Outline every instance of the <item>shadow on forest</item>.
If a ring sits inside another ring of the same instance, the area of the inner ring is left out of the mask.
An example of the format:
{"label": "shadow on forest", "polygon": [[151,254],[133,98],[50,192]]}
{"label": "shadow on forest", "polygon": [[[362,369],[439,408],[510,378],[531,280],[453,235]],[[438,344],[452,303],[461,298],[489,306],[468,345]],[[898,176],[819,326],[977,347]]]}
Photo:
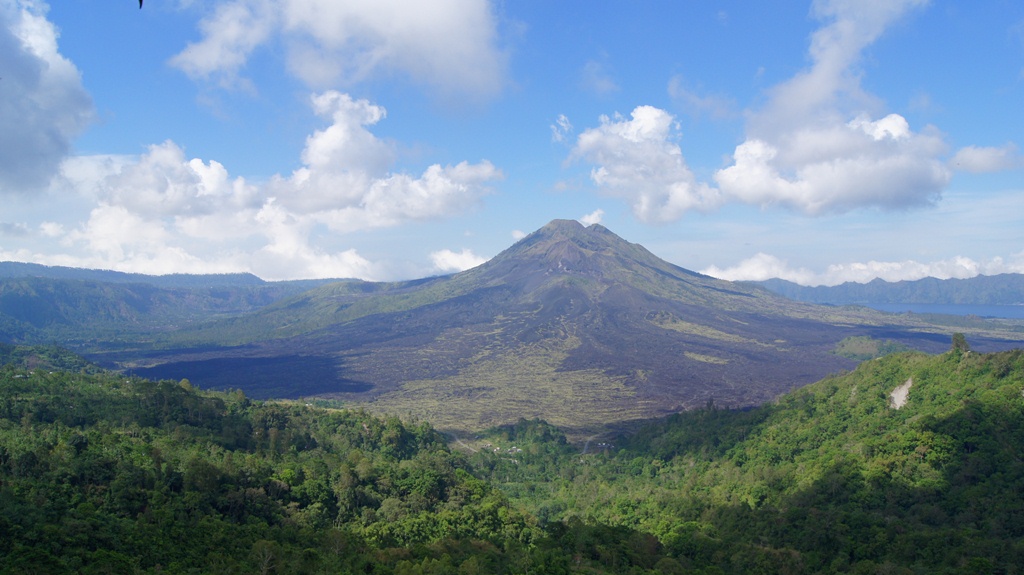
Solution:
{"label": "shadow on forest", "polygon": [[[940,438],[929,446],[899,445],[891,453],[898,456],[862,459],[843,452],[836,455],[834,463],[810,486],[782,499],[778,505],[751,506],[744,503],[707,508],[693,521],[683,522],[663,541],[667,553],[686,565],[723,567],[728,572],[802,573],[825,572],[880,573],[1022,573],[1024,564],[1024,465],[1019,450],[1024,441],[1024,418],[1018,410],[972,401],[947,418],[923,417],[917,429]],[[939,473],[931,476],[923,464],[931,458],[944,460]],[[948,453],[933,453],[937,445],[950,449]],[[707,449],[709,444],[689,448]],[[727,452],[727,444],[717,448]],[[710,536],[706,527],[714,526]]]}

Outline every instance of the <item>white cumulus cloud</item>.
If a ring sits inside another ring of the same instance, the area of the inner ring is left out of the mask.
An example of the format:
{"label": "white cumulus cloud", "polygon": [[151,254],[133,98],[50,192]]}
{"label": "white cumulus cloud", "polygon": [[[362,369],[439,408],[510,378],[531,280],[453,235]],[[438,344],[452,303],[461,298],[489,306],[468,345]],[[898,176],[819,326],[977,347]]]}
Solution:
{"label": "white cumulus cloud", "polygon": [[765,253],[759,253],[754,256],[740,262],[732,267],[722,268],[711,266],[700,272],[710,276],[733,281],[761,281],[774,278],[784,279],[796,283],[807,285],[816,279],[815,274],[810,270],[803,268],[791,268],[786,261]]}
{"label": "white cumulus cloud", "polygon": [[152,274],[162,274],[185,269],[198,273],[220,271],[219,266],[190,253],[178,244],[173,233],[164,222],[144,217],[121,206],[103,204],[92,210],[87,221],[80,227],[68,233],[66,237],[68,242],[85,244],[84,256],[79,256],[74,265],[84,267],[121,270]]}
{"label": "white cumulus cloud", "polygon": [[844,0],[818,0],[813,3],[812,13],[826,23],[812,35],[809,50],[811,66],[771,89],[769,103],[752,118],[750,129],[758,137],[791,132],[794,126],[833,124],[843,116],[851,117],[876,108],[880,105],[875,97],[863,91],[860,86],[861,72],[858,66],[862,51],[880,37],[889,26],[914,8],[926,5],[929,0],[858,1]]}
{"label": "white cumulus cloud", "polygon": [[313,109],[319,114],[330,118],[332,125],[309,136],[302,157],[304,165],[289,176],[275,178],[268,187],[281,205],[299,214],[303,214],[338,231],[346,231],[395,225],[403,221],[435,219],[461,212],[475,205],[487,189],[487,184],[502,177],[501,171],[487,161],[476,163],[462,162],[453,166],[430,165],[420,176],[386,172],[394,157],[391,146],[377,138],[367,128],[387,116],[384,109],[365,100],[355,100],[347,95],[332,90],[312,97]]}
{"label": "white cumulus cloud", "polygon": [[603,209],[598,209],[578,219],[585,226],[589,226],[595,224],[600,224],[602,220],[604,213]]}
{"label": "white cumulus cloud", "polygon": [[466,270],[480,265],[486,262],[486,258],[480,257],[467,248],[457,252],[447,249],[436,251],[431,253],[430,258],[436,270],[440,272],[457,272]]}
{"label": "white cumulus cloud", "polygon": [[879,37],[889,25],[915,7],[926,4],[925,0],[906,0],[890,2],[851,2],[843,0],[825,0],[814,3],[814,14],[828,22],[813,34],[809,50],[812,66],[770,90],[768,103],[749,118],[747,139],[734,151],[732,165],[715,173],[715,180],[725,196],[747,203],[765,206],[779,205],[810,214],[846,211],[860,207],[902,208],[935,202],[952,176],[943,158],[947,146],[934,128],[915,133],[899,113],[877,117],[878,101],[861,89],[858,64],[862,51]]}
{"label": "white cumulus cloud", "polygon": [[71,148],[71,143],[92,121],[94,113],[92,100],[81,84],[81,76],[76,66],[61,54],[58,47],[58,29],[45,18],[46,4],[35,0],[0,0],[0,68],[2,72],[3,94],[0,98],[0,193],[29,193],[44,189]]}
{"label": "white cumulus cloud", "polygon": [[723,193],[731,199],[762,206],[780,205],[813,215],[828,212],[840,212],[867,206],[898,208],[927,204],[936,200],[949,181],[952,174],[940,157],[945,151],[945,144],[937,134],[912,134],[902,116],[892,114],[876,121],[860,115],[848,122],[803,127],[770,140],[752,138],[737,146],[730,166],[715,173],[715,180]]}
{"label": "white cumulus cloud", "polygon": [[[880,114],[881,102],[861,88],[859,64],[862,54],[891,24],[927,0],[898,0],[891,2],[853,2],[846,0],[819,0],[813,4],[813,13],[825,23],[811,37],[808,68],[770,89],[764,107],[747,113],[746,139],[734,149],[731,164],[713,174],[713,183],[698,181],[685,163],[674,127],[674,118],[665,111],[649,106],[637,106],[630,119],[602,117],[599,126],[581,132],[571,156],[595,165],[590,177],[599,188],[629,201],[637,218],[647,222],[664,222],[679,219],[686,211],[715,209],[726,203],[743,203],[767,207],[780,207],[812,215],[844,212],[865,207],[895,209],[926,205],[937,201],[953,175],[946,160],[947,146],[937,129],[928,127],[915,131],[900,113]],[[703,96],[684,86],[680,78],[672,78],[668,92],[693,114],[728,115],[729,104],[721,99]],[[964,155],[975,166],[995,155],[988,150]]]}
{"label": "white cumulus cloud", "polygon": [[171,140],[161,144],[149,146],[148,151],[137,162],[125,165],[105,178],[101,185],[105,202],[123,207],[137,214],[148,217],[174,216],[180,218],[199,216],[227,208],[235,209],[258,206],[256,191],[241,178],[231,179],[225,167],[215,161],[205,163],[199,159],[186,159],[184,151]]}
{"label": "white cumulus cloud", "polygon": [[65,162],[63,181],[95,204],[86,222],[50,226],[46,231],[79,254],[77,265],[148,273],[232,271],[250,271],[267,279],[306,277],[357,277],[376,280],[386,269],[339,245],[341,235],[349,232],[446,217],[474,207],[502,173],[489,162],[429,165],[420,175],[389,171],[396,156],[390,144],[377,138],[368,128],[387,117],[384,108],[333,90],[311,96],[312,109],[329,123],[309,136],[301,156],[302,166],[289,175],[278,175],[263,184],[232,176],[220,162],[189,157],[173,140],[151,146],[140,157],[82,156]]}
{"label": "white cumulus cloud", "polygon": [[720,200],[716,190],[704,183],[698,182],[686,163],[676,139],[675,121],[671,114],[651,106],[639,106],[632,111],[630,118],[601,116],[599,127],[587,129],[579,135],[570,156],[597,166],[591,170],[591,179],[601,189],[614,196],[624,198],[631,203],[635,217],[646,222],[665,222],[677,219],[688,210],[707,210],[719,206]]}
{"label": "white cumulus cloud", "polygon": [[194,78],[214,80],[226,86],[242,82],[244,67],[257,49],[271,42],[279,42],[284,47],[289,69],[293,74],[314,88],[359,82],[378,74],[399,73],[444,95],[461,94],[473,97],[488,97],[497,93],[504,84],[505,56],[497,45],[496,19],[487,0],[442,0],[414,3],[392,0],[369,2],[337,2],[333,0],[234,0],[219,6],[199,24],[201,39],[189,45],[170,62]]}
{"label": "white cumulus cloud", "polygon": [[170,64],[180,69],[194,79],[215,79],[222,87],[229,88],[239,87],[250,88],[250,83],[239,75],[254,50],[269,39],[273,30],[278,24],[278,16],[274,3],[268,0],[247,0],[230,2],[218,5],[212,14],[203,19],[198,25],[204,39],[187,45],[185,49],[170,60]]}
{"label": "white cumulus cloud", "polygon": [[375,266],[352,249],[335,252],[316,246],[311,237],[312,221],[295,215],[276,203],[271,197],[254,216],[253,220],[260,228],[266,239],[265,243],[252,257],[250,268],[258,275],[266,279],[307,278],[342,278],[355,277],[367,279],[376,277]]}

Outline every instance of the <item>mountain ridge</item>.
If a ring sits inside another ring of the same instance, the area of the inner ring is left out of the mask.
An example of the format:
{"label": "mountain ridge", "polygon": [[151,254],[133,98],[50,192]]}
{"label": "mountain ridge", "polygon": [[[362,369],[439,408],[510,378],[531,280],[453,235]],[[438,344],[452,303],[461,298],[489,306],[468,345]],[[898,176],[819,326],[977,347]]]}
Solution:
{"label": "mountain ridge", "polygon": [[777,278],[752,283],[789,298],[806,302],[839,305],[854,304],[961,304],[988,305],[1024,305],[1024,274],[1007,273],[991,275],[979,275],[972,278],[958,278],[940,279],[932,277],[894,282],[876,279],[866,283],[848,282],[834,286],[805,286]]}
{"label": "mountain ridge", "polygon": [[195,274],[184,274],[180,273],[159,275],[122,272],[113,270],[78,268],[63,266],[50,266],[32,263],[7,261],[1,261],[0,266],[0,278],[26,278],[35,277],[40,278],[84,280],[107,283],[129,283],[148,284],[163,287],[194,287],[198,285],[237,286],[249,286],[266,284],[266,281],[251,273]]}
{"label": "mountain ridge", "polygon": [[148,276],[101,270],[81,270],[73,268],[57,268],[12,262],[0,262],[0,340],[15,343],[46,343],[59,342],[86,351],[83,347],[106,339],[143,338],[223,316],[233,316],[256,310],[319,285],[323,281],[267,282],[250,275],[202,275]]}

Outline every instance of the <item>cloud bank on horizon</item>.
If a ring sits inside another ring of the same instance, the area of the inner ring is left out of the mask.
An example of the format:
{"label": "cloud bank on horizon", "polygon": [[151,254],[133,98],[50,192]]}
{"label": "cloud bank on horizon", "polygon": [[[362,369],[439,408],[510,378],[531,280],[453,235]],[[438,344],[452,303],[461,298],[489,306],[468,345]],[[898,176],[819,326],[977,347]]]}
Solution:
{"label": "cloud bank on horizon", "polygon": [[[379,280],[458,271],[478,265],[524,233],[516,216],[531,224],[578,213],[585,224],[602,222],[633,241],[631,228],[667,245],[697,232],[705,255],[691,267],[728,280],[782,278],[806,284],[1024,272],[1023,189],[998,178],[1024,171],[1024,155],[1002,131],[992,137],[950,113],[928,112],[928,101],[895,112],[872,81],[872,47],[938,9],[925,0],[863,2],[817,0],[799,24],[812,23],[798,60],[765,61],[746,77],[749,85],[733,94],[692,83],[702,69],[644,69],[636,73],[665,77],[657,91],[621,74],[614,59],[630,38],[609,17],[587,28],[596,36],[553,59],[564,38],[544,25],[553,20],[571,21],[575,7],[499,6],[483,0],[441,0],[413,5],[404,2],[340,3],[323,0],[229,0],[201,6],[185,2],[146,13],[172,22],[156,44],[166,50],[157,61],[133,64],[191,87],[157,99],[180,120],[149,142],[118,119],[118,90],[89,83],[90,74],[122,76],[129,91],[148,87],[101,67],[108,54],[73,37],[64,51],[61,37],[77,30],[71,8],[34,0],[0,0],[0,193],[9,203],[0,217],[0,259],[159,274],[249,271],[264,278],[352,277]],[[277,127],[273,159],[248,176],[230,172],[226,159],[253,142],[240,125],[269,121],[237,111],[261,105],[309,131]],[[1006,27],[1006,75],[999,83],[1002,98],[1024,91],[1024,14]],[[741,18],[743,3],[707,13],[723,34]],[[727,134],[719,150],[698,149],[683,132]],[[981,192],[949,190],[958,177],[976,177]],[[653,51],[686,50],[657,40],[658,22],[649,21]],[[582,110],[602,110],[593,125],[576,129]],[[89,140],[92,132],[122,135],[127,146],[114,138]],[[223,157],[189,157],[193,146]],[[704,82],[725,69],[711,62]],[[765,68],[790,70],[765,81]],[[613,110],[632,100],[628,116]],[[681,266],[680,256],[654,250]]]}

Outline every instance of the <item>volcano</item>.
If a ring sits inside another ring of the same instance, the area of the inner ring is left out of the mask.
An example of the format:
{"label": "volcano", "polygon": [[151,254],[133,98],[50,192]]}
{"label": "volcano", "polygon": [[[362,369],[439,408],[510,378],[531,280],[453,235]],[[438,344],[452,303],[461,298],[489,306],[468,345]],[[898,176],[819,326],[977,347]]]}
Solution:
{"label": "volcano", "polygon": [[933,352],[949,348],[949,334],[925,330],[903,318],[857,308],[835,308],[791,301],[753,285],[720,280],[675,266],[597,224],[586,227],[573,220],[555,220],[476,268],[452,275],[400,283],[342,282],[323,286],[253,313],[180,335],[190,346],[133,358],[136,373],[153,377],[186,377],[202,387],[238,388],[255,397],[323,397],[376,411],[427,420],[444,429],[471,431],[524,418],[540,418],[577,433],[589,433],[708,404],[736,408],[764,403],[785,392],[856,364],[834,353],[837,343],[851,336],[883,337]]}

